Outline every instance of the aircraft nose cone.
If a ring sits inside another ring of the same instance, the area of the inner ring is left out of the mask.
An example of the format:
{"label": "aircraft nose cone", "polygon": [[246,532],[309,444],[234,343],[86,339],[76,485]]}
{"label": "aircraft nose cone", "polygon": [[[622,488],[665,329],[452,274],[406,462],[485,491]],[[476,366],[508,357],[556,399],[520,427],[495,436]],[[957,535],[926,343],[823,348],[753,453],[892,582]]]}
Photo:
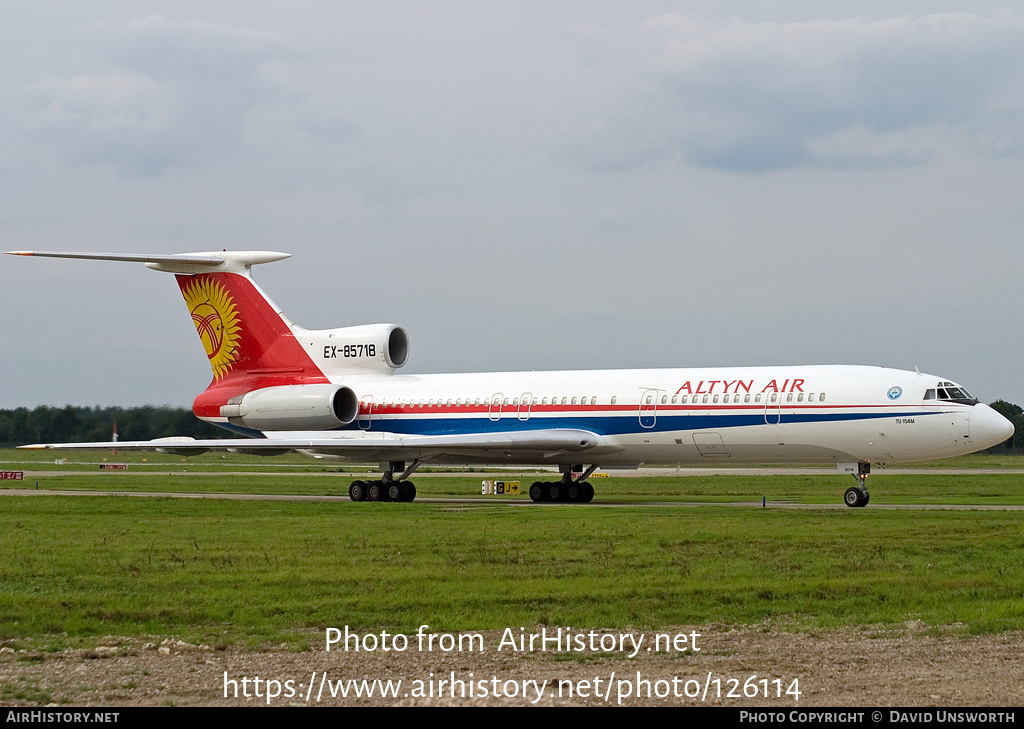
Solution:
{"label": "aircraft nose cone", "polygon": [[986,448],[999,444],[1011,437],[1014,433],[1014,427],[1011,422],[987,405],[977,404],[972,408],[969,418],[969,432],[972,443],[977,447]]}

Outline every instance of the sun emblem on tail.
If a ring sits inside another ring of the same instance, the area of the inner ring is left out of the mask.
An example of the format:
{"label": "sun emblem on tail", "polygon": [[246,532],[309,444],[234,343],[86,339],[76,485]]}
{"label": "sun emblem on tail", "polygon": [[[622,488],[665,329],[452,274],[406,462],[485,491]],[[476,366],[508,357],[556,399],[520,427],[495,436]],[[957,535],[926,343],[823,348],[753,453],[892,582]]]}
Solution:
{"label": "sun emblem on tail", "polygon": [[233,299],[223,286],[214,279],[198,275],[189,286],[184,289],[183,294],[196,328],[210,361],[215,381],[220,380],[235,364],[241,328]]}

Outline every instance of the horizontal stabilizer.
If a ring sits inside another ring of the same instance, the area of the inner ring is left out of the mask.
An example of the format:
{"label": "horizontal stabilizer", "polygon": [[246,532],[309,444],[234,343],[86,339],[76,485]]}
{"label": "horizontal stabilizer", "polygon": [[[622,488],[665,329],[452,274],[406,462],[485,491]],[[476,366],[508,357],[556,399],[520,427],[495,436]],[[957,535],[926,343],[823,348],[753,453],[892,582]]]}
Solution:
{"label": "horizontal stabilizer", "polygon": [[182,273],[186,274],[203,272],[226,271],[241,273],[253,265],[272,262],[288,258],[291,254],[269,251],[231,251],[184,253],[180,254],[132,254],[88,252],[16,251],[8,251],[9,255],[93,260],[134,262],[143,263],[156,270],[173,273]]}
{"label": "horizontal stabilizer", "polygon": [[141,254],[66,252],[26,251],[8,251],[9,255],[98,260],[163,263],[189,263],[201,265],[218,265],[224,262],[223,258],[214,254],[169,254],[165,255]]}

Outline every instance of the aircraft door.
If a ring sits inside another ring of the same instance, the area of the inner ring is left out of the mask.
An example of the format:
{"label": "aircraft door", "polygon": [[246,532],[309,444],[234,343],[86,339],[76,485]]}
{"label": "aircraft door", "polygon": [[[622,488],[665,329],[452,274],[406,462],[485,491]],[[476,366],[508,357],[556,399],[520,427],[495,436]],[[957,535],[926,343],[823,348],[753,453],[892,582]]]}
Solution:
{"label": "aircraft door", "polygon": [[529,419],[532,400],[532,392],[526,392],[521,396],[518,408],[518,419],[524,421]]}
{"label": "aircraft door", "polygon": [[953,442],[959,445],[970,445],[971,442],[969,432],[969,421],[968,417],[962,413],[953,413],[951,420],[951,428],[950,435]]}
{"label": "aircraft door", "polygon": [[365,396],[360,403],[359,414],[357,422],[359,428],[366,430],[370,430],[372,423],[372,414],[375,404],[373,396]]}
{"label": "aircraft door", "polygon": [[700,433],[694,433],[692,437],[700,455],[705,458],[729,458],[730,456],[719,432],[702,432]]}
{"label": "aircraft door", "polygon": [[765,392],[765,412],[764,410],[765,423],[771,425],[778,425],[781,421],[782,394],[775,392]]}
{"label": "aircraft door", "polygon": [[641,427],[646,428],[652,428],[655,426],[657,417],[656,413],[659,394],[659,390],[644,390],[641,396],[638,415]]}
{"label": "aircraft door", "polygon": [[489,410],[489,419],[493,421],[499,420],[501,416],[501,413],[503,393],[499,392],[493,395],[490,401]]}

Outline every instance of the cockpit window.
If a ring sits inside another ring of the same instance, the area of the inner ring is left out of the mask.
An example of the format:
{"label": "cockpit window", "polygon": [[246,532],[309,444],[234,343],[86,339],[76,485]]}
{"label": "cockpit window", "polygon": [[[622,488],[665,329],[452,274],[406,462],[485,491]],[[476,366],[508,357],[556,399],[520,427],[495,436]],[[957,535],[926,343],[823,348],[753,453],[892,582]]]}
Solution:
{"label": "cockpit window", "polygon": [[[939,382],[937,389],[938,400],[973,405],[978,403],[979,401],[963,388],[951,382]],[[925,399],[928,399],[927,392]]]}
{"label": "cockpit window", "polygon": [[932,400],[936,399],[936,388],[931,388],[926,390],[924,397],[924,400]]}

